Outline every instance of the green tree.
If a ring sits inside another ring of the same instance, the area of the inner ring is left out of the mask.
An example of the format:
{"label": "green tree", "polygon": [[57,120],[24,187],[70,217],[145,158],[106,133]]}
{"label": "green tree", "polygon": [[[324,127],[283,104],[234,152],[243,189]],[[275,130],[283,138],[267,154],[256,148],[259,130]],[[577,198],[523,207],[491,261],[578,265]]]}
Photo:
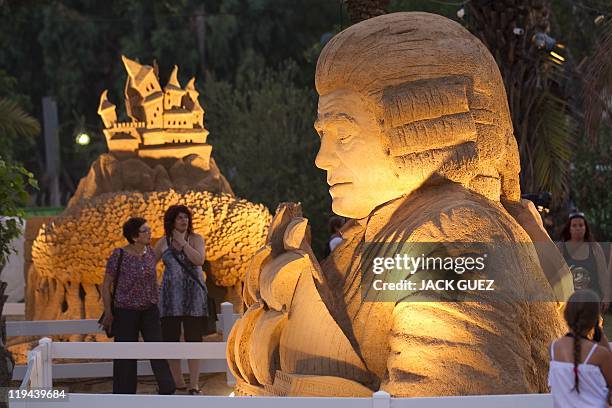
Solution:
{"label": "green tree", "polygon": [[205,104],[207,126],[211,133],[209,139],[214,148],[213,153],[237,194],[265,204],[272,212],[281,201],[301,201],[306,216],[312,225],[314,247],[320,254],[327,239],[326,228],[330,213],[330,200],[326,185],[324,172],[314,167],[314,160],[319,147],[318,137],[313,127],[316,111],[316,96],[310,88],[295,86],[294,79],[299,73],[295,63],[288,62],[278,71],[265,68],[261,62],[247,60],[237,76],[236,85],[209,77],[204,87],[206,93]]}
{"label": "green tree", "polygon": [[21,228],[23,221],[24,214],[22,208],[28,203],[29,197],[27,190],[28,187],[37,188],[37,184],[32,174],[20,165],[6,160],[0,156],[0,216],[5,217],[11,217],[0,222],[0,265],[3,265],[11,251],[10,242],[21,234]]}
{"label": "green tree", "polygon": [[[0,270],[2,269],[11,250],[10,242],[21,234],[21,230],[24,214],[20,208],[26,204],[29,198],[26,188],[31,187],[36,188],[37,185],[31,174],[20,165],[4,160],[0,155],[0,216],[3,216],[0,220]],[[4,399],[6,395],[6,390],[10,385],[14,363],[12,356],[5,346],[6,339],[2,337],[0,341],[0,383]],[[6,298],[3,293],[6,287],[6,282],[0,282],[0,314]],[[0,333],[5,333],[4,320],[0,315]]]}

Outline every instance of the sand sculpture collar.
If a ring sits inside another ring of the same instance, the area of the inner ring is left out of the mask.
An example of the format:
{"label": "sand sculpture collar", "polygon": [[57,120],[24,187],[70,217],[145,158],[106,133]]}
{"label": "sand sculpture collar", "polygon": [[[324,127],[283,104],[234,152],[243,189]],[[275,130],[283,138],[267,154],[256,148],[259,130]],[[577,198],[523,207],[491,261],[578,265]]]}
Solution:
{"label": "sand sculpture collar", "polygon": [[317,158],[317,166],[327,171],[334,212],[352,218],[364,218],[376,207],[402,195],[407,195],[425,184],[449,180],[460,184],[494,201],[519,199],[518,176],[520,165],[502,80],[495,62],[483,44],[457,23],[441,17],[425,13],[397,13],[365,21],[340,33],[326,45],[317,63],[316,85],[319,96],[319,118],[315,127],[322,136],[321,149]]}

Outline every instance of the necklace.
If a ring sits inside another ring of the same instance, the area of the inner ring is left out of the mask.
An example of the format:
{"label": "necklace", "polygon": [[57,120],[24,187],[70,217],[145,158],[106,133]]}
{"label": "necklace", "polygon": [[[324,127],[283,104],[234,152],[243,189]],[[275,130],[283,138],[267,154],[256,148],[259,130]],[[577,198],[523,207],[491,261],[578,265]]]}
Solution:
{"label": "necklace", "polygon": [[132,246],[131,249],[133,253],[137,256],[142,258],[147,252],[147,247],[145,246],[142,251],[142,252],[138,253],[140,252],[134,247],[136,246]]}

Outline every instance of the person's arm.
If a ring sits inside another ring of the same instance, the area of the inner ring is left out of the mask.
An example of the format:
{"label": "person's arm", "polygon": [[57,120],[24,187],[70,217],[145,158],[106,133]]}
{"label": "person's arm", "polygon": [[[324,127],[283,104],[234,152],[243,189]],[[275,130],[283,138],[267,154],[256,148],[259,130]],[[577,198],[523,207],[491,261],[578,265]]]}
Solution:
{"label": "person's arm", "polygon": [[606,381],[608,388],[612,388],[612,353],[608,352],[601,352],[600,353],[598,349],[597,357],[601,359],[600,363],[598,364]]}
{"label": "person's arm", "polygon": [[188,240],[177,241],[182,247],[183,251],[190,261],[195,265],[201,266],[204,264],[205,258],[204,241],[202,237],[198,234],[192,234]]}
{"label": "person's arm", "polygon": [[165,236],[162,236],[156,243],[153,249],[154,251],[156,264],[159,262],[162,256],[163,252],[166,248],[166,241]]}
{"label": "person's arm", "polygon": [[597,243],[593,243],[593,251],[595,258],[597,266],[598,278],[602,297],[602,301],[606,309],[609,304],[610,300],[610,288],[609,271],[605,261],[605,257],[602,247]]}
{"label": "person's arm", "polygon": [[111,287],[112,287],[116,276],[118,259],[118,251],[115,251],[109,258],[107,264],[102,287],[102,297],[104,308],[104,318],[101,324],[106,330],[111,326],[113,319],[111,299]]}

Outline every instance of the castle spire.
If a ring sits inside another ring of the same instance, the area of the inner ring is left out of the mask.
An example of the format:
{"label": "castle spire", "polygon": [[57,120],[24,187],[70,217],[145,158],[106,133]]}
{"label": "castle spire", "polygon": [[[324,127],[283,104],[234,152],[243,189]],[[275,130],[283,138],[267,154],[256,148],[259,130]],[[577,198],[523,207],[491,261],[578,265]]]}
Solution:
{"label": "castle spire", "polygon": [[178,77],[178,66],[174,65],[173,69],[170,75],[170,77],[166,86],[166,89],[171,88],[176,88],[181,89],[180,82],[179,84]]}
{"label": "castle spire", "polygon": [[192,100],[192,101],[196,101],[199,95],[199,93],[195,87],[195,77],[192,77],[186,85],[185,90],[189,96]]}
{"label": "castle spire", "polygon": [[143,66],[137,62],[126,57],[126,56],[122,55],[122,60],[127,71],[129,76],[135,79],[143,68]]}
{"label": "castle spire", "polygon": [[108,90],[104,90],[100,97],[100,101],[98,111],[97,113],[100,115],[106,128],[111,128],[116,123],[117,119],[116,111],[115,109],[115,105],[109,101],[107,96]]}

